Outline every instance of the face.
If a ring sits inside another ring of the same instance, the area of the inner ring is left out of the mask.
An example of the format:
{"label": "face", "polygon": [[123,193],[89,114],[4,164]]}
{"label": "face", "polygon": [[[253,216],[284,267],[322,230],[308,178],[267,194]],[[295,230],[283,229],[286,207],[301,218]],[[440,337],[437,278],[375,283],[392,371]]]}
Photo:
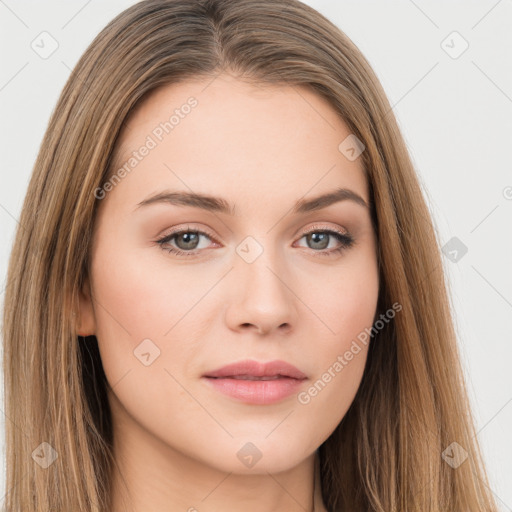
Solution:
{"label": "face", "polygon": [[[375,236],[368,207],[369,192],[361,161],[338,147],[352,133],[326,101],[302,87],[250,85],[224,74],[213,80],[187,81],[158,89],[133,112],[119,141],[114,180],[97,194],[99,205],[91,256],[90,276],[81,296],[81,334],[96,334],[106,376],[111,387],[109,396],[117,437],[144,439],[147,457],[180,457],[233,473],[285,471],[311,455],[339,424],[353,400],[362,378],[368,346],[356,338],[374,321],[379,287]],[[249,360],[255,364],[232,367],[219,374],[216,369]],[[312,200],[347,189],[328,200]]]}

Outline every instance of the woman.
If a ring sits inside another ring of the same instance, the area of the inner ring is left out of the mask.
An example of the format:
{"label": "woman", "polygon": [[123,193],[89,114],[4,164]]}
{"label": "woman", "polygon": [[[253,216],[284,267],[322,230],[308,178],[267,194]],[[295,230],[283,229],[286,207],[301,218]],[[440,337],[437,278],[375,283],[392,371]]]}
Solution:
{"label": "woman", "polygon": [[292,511],[496,511],[480,455],[461,370],[436,235],[409,156],[384,92],[364,57],[341,31],[317,12],[295,0],[145,0],[122,12],[99,34],[76,65],[50,121],[27,193],[9,268],[4,311],[4,368],[7,417],[7,511],[57,511],[283,510]]}

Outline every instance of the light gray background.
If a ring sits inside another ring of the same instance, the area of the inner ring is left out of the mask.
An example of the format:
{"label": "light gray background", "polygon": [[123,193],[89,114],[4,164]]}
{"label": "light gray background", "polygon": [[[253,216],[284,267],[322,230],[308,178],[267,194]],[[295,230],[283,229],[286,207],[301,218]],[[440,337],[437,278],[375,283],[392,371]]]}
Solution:
{"label": "light gray background", "polygon": [[[510,322],[512,311],[512,168],[510,154],[512,142],[512,1],[389,1],[307,0],[308,4],[320,11],[340,27],[358,46],[370,62],[384,86],[399,122],[426,194],[442,245],[455,237],[467,247],[467,253],[456,262],[444,257],[444,265],[448,273],[463,359],[480,440],[489,470],[492,488],[503,511],[512,511],[512,470],[512,379],[511,375],[512,341]],[[0,301],[2,306],[8,258],[23,199],[39,146],[51,112],[71,70],[91,40],[116,15],[136,1],[34,1],[0,0],[1,67],[0,72],[1,145],[0,198]],[[44,60],[30,47],[45,30],[59,43],[57,50]],[[0,498],[5,494],[4,471],[1,467]],[[0,416],[2,437],[6,420],[2,405]],[[3,462],[4,443],[2,438],[0,453]]]}

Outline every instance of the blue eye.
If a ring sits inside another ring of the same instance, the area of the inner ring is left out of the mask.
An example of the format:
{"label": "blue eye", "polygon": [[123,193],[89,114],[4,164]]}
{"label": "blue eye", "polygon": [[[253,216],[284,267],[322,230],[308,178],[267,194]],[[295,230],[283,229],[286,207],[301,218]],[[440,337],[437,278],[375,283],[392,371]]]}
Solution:
{"label": "blue eye", "polygon": [[[305,238],[311,243],[318,247],[309,248],[320,256],[331,256],[339,253],[353,246],[355,242],[354,238],[348,233],[343,233],[332,230],[326,230],[314,229],[302,235],[300,239]],[[211,236],[203,231],[186,229],[180,231],[176,231],[156,241],[160,245],[163,250],[178,256],[196,256],[200,250],[198,247],[201,237],[204,237],[211,240]],[[331,238],[335,238],[339,243],[338,247],[325,250],[328,246]],[[173,240],[175,244],[183,245],[182,248],[170,245]]]}
{"label": "blue eye", "polygon": [[[156,241],[160,244],[162,249],[168,252],[181,256],[192,256],[196,254],[196,252],[191,252],[197,249],[201,236],[210,239],[209,235],[203,232],[194,230],[188,230],[176,231]],[[183,251],[179,247],[175,247],[171,245],[165,245],[174,240],[176,244],[177,240],[185,246]]]}
{"label": "blue eye", "polygon": [[[331,230],[320,230],[316,229],[305,234],[300,238],[306,238],[309,243],[318,244],[316,249],[322,249],[319,251],[315,251],[318,255],[327,256],[338,254],[354,245],[354,238],[350,235]],[[328,247],[330,238],[334,238],[339,242],[339,246],[328,251],[324,250]]]}

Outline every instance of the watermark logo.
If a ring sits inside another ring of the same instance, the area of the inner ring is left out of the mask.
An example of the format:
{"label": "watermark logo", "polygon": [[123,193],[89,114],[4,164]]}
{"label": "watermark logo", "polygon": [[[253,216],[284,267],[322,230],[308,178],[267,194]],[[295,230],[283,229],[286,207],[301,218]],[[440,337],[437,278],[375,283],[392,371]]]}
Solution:
{"label": "watermark logo", "polygon": [[468,251],[468,248],[460,239],[456,237],[452,237],[447,243],[443,245],[442,250],[443,254],[451,261],[457,264]]}
{"label": "watermark logo", "polygon": [[150,339],[145,339],[135,348],[134,353],[135,357],[145,366],[149,366],[159,357],[161,352],[158,346]]}
{"label": "watermark logo", "polygon": [[262,458],[262,453],[252,442],[247,442],[237,453],[238,458],[246,467],[251,468]]}
{"label": "watermark logo", "polygon": [[51,34],[46,31],[42,31],[31,43],[31,48],[39,57],[43,59],[47,59],[58,49],[59,45],[57,41]]}
{"label": "watermark logo", "polygon": [[58,455],[57,451],[47,442],[43,442],[33,451],[31,455],[33,460],[38,464],[41,468],[46,469],[57,459]]}
{"label": "watermark logo", "polygon": [[263,252],[263,248],[259,242],[251,236],[247,236],[236,248],[236,253],[247,263],[251,263],[255,261]]}
{"label": "watermark logo", "polygon": [[341,142],[338,147],[339,151],[350,161],[354,161],[362,154],[365,149],[365,146],[361,140],[354,134],[351,134]]}
{"label": "watermark logo", "polygon": [[440,45],[443,50],[453,59],[457,59],[468,49],[469,45],[468,41],[457,31],[453,31],[442,41]]}
{"label": "watermark logo", "polygon": [[448,464],[454,469],[458,468],[468,457],[468,453],[461,445],[456,442],[452,442],[442,453],[442,457],[444,461]]}

